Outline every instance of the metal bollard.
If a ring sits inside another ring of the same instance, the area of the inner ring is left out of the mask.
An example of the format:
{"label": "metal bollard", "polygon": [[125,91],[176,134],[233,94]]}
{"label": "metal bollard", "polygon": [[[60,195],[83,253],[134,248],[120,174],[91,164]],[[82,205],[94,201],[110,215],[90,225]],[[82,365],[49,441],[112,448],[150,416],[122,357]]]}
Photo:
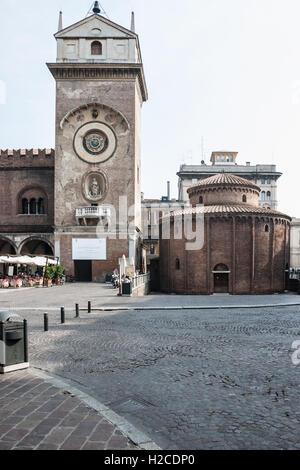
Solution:
{"label": "metal bollard", "polygon": [[76,316],[76,318],[79,318],[80,317],[79,308],[79,304],[75,304]]}
{"label": "metal bollard", "polygon": [[61,309],[61,324],[65,324],[65,309],[63,306]]}
{"label": "metal bollard", "polygon": [[27,320],[24,320],[24,362],[27,363],[28,363],[28,325]]}
{"label": "metal bollard", "polygon": [[49,325],[48,314],[45,313],[44,316],[44,332],[48,332],[49,330]]}
{"label": "metal bollard", "polygon": [[91,301],[89,301],[88,304],[88,313],[91,313],[92,309],[91,305]]}

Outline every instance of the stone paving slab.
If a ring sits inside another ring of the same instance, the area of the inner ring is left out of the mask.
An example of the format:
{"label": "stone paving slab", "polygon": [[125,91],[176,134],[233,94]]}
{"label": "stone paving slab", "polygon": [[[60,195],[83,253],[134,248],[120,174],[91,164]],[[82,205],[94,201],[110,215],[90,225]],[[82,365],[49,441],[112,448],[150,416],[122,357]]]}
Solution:
{"label": "stone paving slab", "polygon": [[199,296],[162,295],[160,294],[141,297],[118,297],[117,290],[113,289],[110,285],[93,283],[89,284],[78,284],[67,284],[63,286],[50,288],[32,288],[21,290],[14,289],[7,291],[0,289],[0,310],[17,311],[35,311],[40,310],[49,311],[57,311],[63,306],[67,310],[75,311],[75,303],[79,304],[81,309],[87,309],[88,300],[92,302],[92,307],[99,310],[146,309],[151,309],[160,310],[172,308],[176,309],[219,308],[245,308],[254,307],[259,308],[269,306],[287,306],[300,305],[300,296],[296,294],[290,293],[275,295],[262,295],[252,296],[248,295],[240,296],[223,295],[221,294],[209,296],[205,295]]}
{"label": "stone paving slab", "polygon": [[30,369],[0,376],[0,450],[104,450],[108,449],[119,450],[139,450],[117,427],[113,425],[94,409],[88,406],[68,391],[54,386],[33,374]]}

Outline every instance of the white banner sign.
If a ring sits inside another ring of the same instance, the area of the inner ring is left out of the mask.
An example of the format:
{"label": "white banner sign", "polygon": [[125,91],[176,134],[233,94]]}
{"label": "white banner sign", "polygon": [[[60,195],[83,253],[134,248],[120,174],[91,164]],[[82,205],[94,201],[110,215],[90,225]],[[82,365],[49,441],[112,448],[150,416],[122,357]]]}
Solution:
{"label": "white banner sign", "polygon": [[80,238],[82,239],[72,239],[72,260],[107,260],[106,247],[106,238],[98,239],[100,238],[94,239]]}

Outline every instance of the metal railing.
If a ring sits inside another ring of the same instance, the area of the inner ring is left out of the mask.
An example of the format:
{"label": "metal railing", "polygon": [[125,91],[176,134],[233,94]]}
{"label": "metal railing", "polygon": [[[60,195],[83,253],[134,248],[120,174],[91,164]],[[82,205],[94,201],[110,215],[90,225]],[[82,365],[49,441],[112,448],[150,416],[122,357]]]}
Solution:
{"label": "metal railing", "polygon": [[86,207],[76,208],[76,217],[106,217],[110,216],[110,209],[96,206],[90,206]]}
{"label": "metal railing", "polygon": [[132,282],[132,286],[133,290],[138,288],[144,285],[145,285],[150,282],[150,273],[146,273],[148,274],[140,275],[134,278]]}

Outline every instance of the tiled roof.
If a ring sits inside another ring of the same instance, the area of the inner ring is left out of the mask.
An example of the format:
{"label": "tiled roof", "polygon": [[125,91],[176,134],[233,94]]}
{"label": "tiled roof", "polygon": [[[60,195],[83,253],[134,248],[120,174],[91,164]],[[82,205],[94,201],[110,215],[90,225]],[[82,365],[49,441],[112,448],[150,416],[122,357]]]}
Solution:
{"label": "tiled roof", "polygon": [[185,214],[197,214],[201,213],[208,214],[236,214],[259,215],[264,215],[274,217],[283,217],[292,220],[289,216],[280,212],[274,210],[256,206],[243,204],[241,205],[237,204],[235,205],[212,205],[195,207],[191,207],[181,211],[174,211],[173,214],[175,216],[179,216]]}
{"label": "tiled roof", "polygon": [[246,187],[250,187],[259,191],[260,193],[260,187],[248,180],[238,176],[230,174],[222,173],[223,174],[218,174],[208,178],[203,179],[188,189],[188,193],[197,188],[203,188],[217,186],[233,186]]}

